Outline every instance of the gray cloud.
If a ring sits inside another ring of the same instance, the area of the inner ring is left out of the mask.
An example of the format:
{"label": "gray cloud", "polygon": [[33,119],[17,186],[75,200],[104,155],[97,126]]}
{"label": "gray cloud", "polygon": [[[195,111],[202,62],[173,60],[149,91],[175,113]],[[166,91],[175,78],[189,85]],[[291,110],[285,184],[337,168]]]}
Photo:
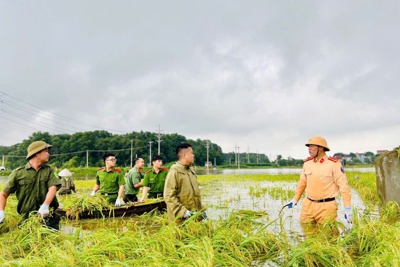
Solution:
{"label": "gray cloud", "polygon": [[[390,149],[398,145],[399,127],[399,80],[400,6],[397,1],[341,1],[337,2],[325,1],[234,1],[226,2],[148,1],[141,3],[129,1],[67,1],[63,2],[39,1],[22,3],[13,1],[0,3],[0,91],[41,108],[17,120],[10,112],[18,112],[7,104],[1,103],[0,122],[2,126],[0,145],[10,145],[21,141],[33,132],[32,123],[41,119],[55,133],[82,130],[105,129],[120,133],[143,130],[156,131],[159,124],[166,133],[179,133],[192,138],[208,138],[221,145],[225,152],[233,151],[235,144],[246,150],[257,151],[273,156],[277,154],[301,158],[307,156],[304,144],[312,135],[322,135],[327,138],[333,152],[360,152]],[[76,120],[69,128],[62,119],[54,113]],[[11,100],[3,95],[2,100]]]}

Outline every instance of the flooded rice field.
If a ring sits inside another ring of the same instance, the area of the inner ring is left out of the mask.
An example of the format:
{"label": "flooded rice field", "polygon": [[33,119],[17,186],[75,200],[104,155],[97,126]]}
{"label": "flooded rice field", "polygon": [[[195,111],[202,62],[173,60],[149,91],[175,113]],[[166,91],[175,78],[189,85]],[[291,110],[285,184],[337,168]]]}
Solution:
{"label": "flooded rice field", "polygon": [[[366,172],[347,172],[353,195],[352,204],[355,211],[353,225],[349,225],[344,219],[343,204],[339,198],[338,222],[343,226],[339,235],[320,234],[304,237],[299,222],[301,202],[292,209],[285,209],[280,212],[281,208],[293,198],[299,175],[291,172],[284,174],[249,174],[203,175],[198,177],[201,185],[203,203],[207,208],[208,219],[200,222],[190,219],[180,226],[168,224],[166,216],[155,211],[139,216],[116,218],[76,220],[61,220],[62,231],[53,231],[42,227],[36,216],[17,228],[16,201],[11,196],[6,211],[7,217],[6,228],[1,228],[0,239],[0,266],[7,266],[168,266],[341,266],[400,266],[400,226],[399,219],[400,209],[396,202],[378,209],[379,203],[376,196],[375,174]],[[79,196],[87,199],[95,180],[85,178],[75,180]],[[65,197],[60,197],[61,202],[66,202]]]}
{"label": "flooded rice field", "polygon": [[[302,232],[299,221],[301,209],[301,201],[292,209],[285,208],[280,212],[282,207],[292,199],[298,182],[284,182],[254,181],[238,181],[232,182],[225,180],[212,180],[202,187],[203,196],[203,200],[207,207],[207,213],[209,218],[214,220],[227,219],[232,212],[244,211],[251,210],[259,213],[259,222],[266,224],[270,224],[269,229],[277,233],[281,231],[283,225],[283,230],[292,234],[302,234]],[[363,213],[365,209],[365,205],[356,191],[352,188],[352,205],[358,212]],[[351,227],[344,218],[344,207],[340,198],[338,201],[338,220],[348,227]]]}

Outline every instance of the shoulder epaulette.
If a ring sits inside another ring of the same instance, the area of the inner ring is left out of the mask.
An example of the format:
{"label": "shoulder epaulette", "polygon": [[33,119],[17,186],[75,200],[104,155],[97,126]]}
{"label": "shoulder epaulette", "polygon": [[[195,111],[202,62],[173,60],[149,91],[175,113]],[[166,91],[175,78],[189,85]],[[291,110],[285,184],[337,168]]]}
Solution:
{"label": "shoulder epaulette", "polygon": [[25,168],[25,166],[20,166],[16,168],[16,170],[20,170]]}
{"label": "shoulder epaulette", "polygon": [[104,167],[100,167],[100,168],[97,169],[99,170],[104,170]]}
{"label": "shoulder epaulette", "polygon": [[151,169],[149,170],[148,170],[144,173],[147,174],[153,170]]}
{"label": "shoulder epaulette", "polygon": [[305,162],[309,161],[314,159],[311,157],[307,157],[309,158],[304,159],[304,163]]}
{"label": "shoulder epaulette", "polygon": [[161,170],[166,171],[168,170],[168,168],[162,167]]}
{"label": "shoulder epaulette", "polygon": [[337,162],[339,160],[336,158],[332,157],[328,157],[328,160],[330,160],[334,162]]}
{"label": "shoulder epaulette", "polygon": [[119,173],[121,173],[121,170],[119,168],[115,168],[115,171]]}

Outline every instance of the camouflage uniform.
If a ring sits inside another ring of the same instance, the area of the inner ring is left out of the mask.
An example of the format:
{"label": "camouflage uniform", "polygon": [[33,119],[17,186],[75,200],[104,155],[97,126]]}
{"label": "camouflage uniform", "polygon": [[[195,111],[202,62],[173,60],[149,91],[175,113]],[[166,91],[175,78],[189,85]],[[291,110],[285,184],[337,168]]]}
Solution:
{"label": "camouflage uniform", "polygon": [[[47,164],[43,164],[37,172],[28,162],[26,165],[13,170],[4,186],[2,191],[8,194],[16,193],[17,201],[18,199],[17,212],[22,216],[22,220],[26,220],[29,216],[30,212],[37,211],[44,202],[49,188],[56,185],[57,189],[61,187],[60,179],[55,174],[53,169]],[[59,205],[56,196],[48,207],[53,208],[53,209],[46,221],[46,225],[53,228],[58,229],[59,217],[54,211],[58,208]]]}
{"label": "camouflage uniform", "polygon": [[125,180],[123,175],[120,169],[114,167],[111,171],[107,172],[106,168],[102,167],[103,168],[99,168],[96,174],[96,184],[101,186],[100,187],[100,193],[106,198],[108,202],[113,203],[115,202],[118,197],[118,193],[120,185],[125,185]]}

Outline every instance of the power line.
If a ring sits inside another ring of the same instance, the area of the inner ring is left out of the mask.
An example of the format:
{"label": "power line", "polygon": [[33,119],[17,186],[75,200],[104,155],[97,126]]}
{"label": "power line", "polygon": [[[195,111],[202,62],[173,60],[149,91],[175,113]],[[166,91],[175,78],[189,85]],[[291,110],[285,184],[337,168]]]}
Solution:
{"label": "power line", "polygon": [[[83,122],[70,118],[66,116],[55,113],[50,112],[45,110],[41,108],[26,102],[25,101],[12,96],[4,92],[0,92],[0,97],[1,101],[4,105],[8,105],[21,111],[30,114],[39,112],[43,112],[42,114],[36,115],[45,119],[53,122],[53,118],[55,118],[57,123],[81,131],[82,128],[76,128],[82,126],[89,127],[94,129],[98,129],[100,127]],[[125,133],[123,131],[112,129],[103,128],[104,130],[112,132]],[[22,119],[26,121],[30,121],[31,119],[22,116],[21,120]],[[50,118],[44,114],[50,114],[52,118]],[[10,113],[10,110],[3,110],[6,112]],[[7,100],[6,98],[12,99],[13,101]],[[73,132],[71,129],[67,131]],[[82,131],[86,129],[84,127]]]}

